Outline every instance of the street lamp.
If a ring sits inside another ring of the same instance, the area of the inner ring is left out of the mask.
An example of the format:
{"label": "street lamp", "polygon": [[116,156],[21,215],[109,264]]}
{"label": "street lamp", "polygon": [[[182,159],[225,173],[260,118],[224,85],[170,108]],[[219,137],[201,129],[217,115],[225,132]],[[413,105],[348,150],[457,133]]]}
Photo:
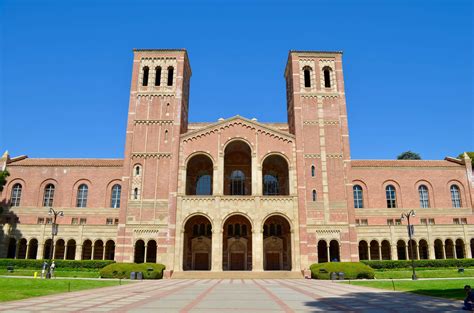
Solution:
{"label": "street lamp", "polygon": [[56,222],[58,216],[63,217],[64,215],[63,211],[56,211],[52,208],[51,207],[47,215],[53,215],[52,230],[51,234],[52,234],[49,257],[48,270],[47,275],[46,273],[46,278],[51,278],[51,263],[53,255],[54,249],[54,236],[57,235],[58,231],[58,225]]}
{"label": "street lamp", "polygon": [[401,216],[401,220],[403,220],[407,219],[408,226],[407,229],[408,229],[409,243],[411,253],[412,273],[412,280],[417,280],[417,277],[415,272],[415,268],[414,255],[412,237],[414,234],[414,226],[410,224],[410,217],[414,217],[415,216],[415,212],[416,211],[412,210],[407,213],[402,213]]}

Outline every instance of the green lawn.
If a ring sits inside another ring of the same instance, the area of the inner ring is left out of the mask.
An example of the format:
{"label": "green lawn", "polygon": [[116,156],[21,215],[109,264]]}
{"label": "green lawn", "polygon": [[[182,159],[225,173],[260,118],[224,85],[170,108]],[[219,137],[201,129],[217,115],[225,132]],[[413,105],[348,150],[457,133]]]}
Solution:
{"label": "green lawn", "polygon": [[27,298],[47,295],[72,291],[76,291],[95,288],[120,285],[118,281],[104,280],[105,281],[95,280],[78,280],[56,279],[47,279],[13,278],[0,278],[0,302],[5,301],[21,300]]}
{"label": "green lawn", "polygon": [[[56,270],[55,273],[56,277],[68,277],[91,278],[99,278],[100,276],[99,271],[84,271],[60,270]],[[28,276],[33,277],[36,271],[39,278],[41,275],[41,269],[31,269],[17,268],[13,272],[9,272],[5,269],[0,269],[0,275],[17,276]]]}
{"label": "green lawn", "polygon": [[[443,268],[439,269],[425,268],[416,269],[416,273],[417,277],[422,278],[452,278],[454,277],[459,278],[470,277],[474,277],[474,269],[470,268],[469,269],[465,269],[464,273],[458,273],[458,268]],[[375,270],[375,277],[378,279],[388,279],[411,278],[413,272],[409,269],[396,269],[392,270]]]}
{"label": "green lawn", "polygon": [[[405,291],[423,295],[426,295],[461,300],[465,298],[465,294],[463,288],[466,284],[474,285],[474,279],[461,279],[457,280],[446,280],[402,281],[393,281],[396,291]],[[356,285],[377,288],[393,290],[392,281],[375,281],[352,281],[351,284]]]}

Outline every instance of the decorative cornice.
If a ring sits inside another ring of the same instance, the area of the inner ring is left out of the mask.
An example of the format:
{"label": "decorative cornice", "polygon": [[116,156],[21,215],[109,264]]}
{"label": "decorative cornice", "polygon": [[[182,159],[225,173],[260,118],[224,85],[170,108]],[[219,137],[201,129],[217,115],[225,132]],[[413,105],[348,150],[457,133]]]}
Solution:
{"label": "decorative cornice", "polygon": [[137,125],[148,125],[157,124],[161,125],[168,124],[172,124],[173,122],[173,120],[134,120],[134,124]]}
{"label": "decorative cornice", "polygon": [[[343,155],[341,154],[326,154],[326,158],[342,159],[343,157]],[[304,158],[321,158],[321,154],[304,154]]]}
{"label": "decorative cornice", "polygon": [[[303,121],[303,124],[306,125],[316,125],[321,123],[317,120],[306,120],[308,121]],[[335,125],[339,124],[339,121],[333,120],[326,120],[321,124],[326,125]]]}
{"label": "decorative cornice", "polygon": [[139,91],[136,93],[137,97],[137,98],[144,97],[173,97],[175,96],[175,92],[173,91]]}
{"label": "decorative cornice", "polygon": [[143,159],[156,159],[167,158],[171,158],[171,153],[151,153],[141,152],[131,153],[131,158],[134,159],[140,158]]}
{"label": "decorative cornice", "polygon": [[304,98],[319,98],[317,97],[326,98],[338,98],[340,94],[332,92],[328,93],[312,92],[305,93],[301,92],[302,93],[298,93]]}

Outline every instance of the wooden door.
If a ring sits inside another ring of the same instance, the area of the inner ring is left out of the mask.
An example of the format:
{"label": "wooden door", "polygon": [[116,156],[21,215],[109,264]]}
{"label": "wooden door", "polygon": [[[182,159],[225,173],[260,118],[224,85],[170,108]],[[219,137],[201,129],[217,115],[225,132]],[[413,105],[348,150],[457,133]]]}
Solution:
{"label": "wooden door", "polygon": [[278,253],[266,253],[266,270],[280,270],[280,254]]}
{"label": "wooden door", "polygon": [[244,264],[244,258],[245,254],[243,253],[231,253],[231,264],[230,269],[233,270],[243,270],[245,269]]}
{"label": "wooden door", "polygon": [[207,253],[195,253],[195,257],[194,262],[195,260],[194,269],[195,270],[209,270],[209,254]]}

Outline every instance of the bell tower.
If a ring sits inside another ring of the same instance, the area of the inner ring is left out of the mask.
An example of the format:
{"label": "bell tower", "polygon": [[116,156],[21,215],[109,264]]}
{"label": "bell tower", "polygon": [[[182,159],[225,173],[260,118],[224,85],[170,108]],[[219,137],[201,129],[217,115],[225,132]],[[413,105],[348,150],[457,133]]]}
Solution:
{"label": "bell tower", "polygon": [[[351,181],[349,180],[350,162],[349,138],[342,64],[342,52],[324,51],[290,51],[285,72],[287,91],[287,107],[289,130],[296,136],[296,145],[300,242],[302,268],[307,268],[310,264],[336,258],[343,261],[358,260],[354,215],[354,210],[351,204],[352,194]],[[337,240],[341,248],[339,252],[330,250],[330,240]]]}
{"label": "bell tower", "polygon": [[[188,121],[189,83],[190,85],[191,70],[186,50],[182,49],[134,49],[134,55],[125,148],[122,196],[117,241],[116,260],[126,262],[156,262],[167,264],[172,269],[174,250],[176,211],[176,197],[178,181],[178,161],[180,134],[187,131]],[[134,260],[134,250],[138,251],[144,249],[145,260]]]}

